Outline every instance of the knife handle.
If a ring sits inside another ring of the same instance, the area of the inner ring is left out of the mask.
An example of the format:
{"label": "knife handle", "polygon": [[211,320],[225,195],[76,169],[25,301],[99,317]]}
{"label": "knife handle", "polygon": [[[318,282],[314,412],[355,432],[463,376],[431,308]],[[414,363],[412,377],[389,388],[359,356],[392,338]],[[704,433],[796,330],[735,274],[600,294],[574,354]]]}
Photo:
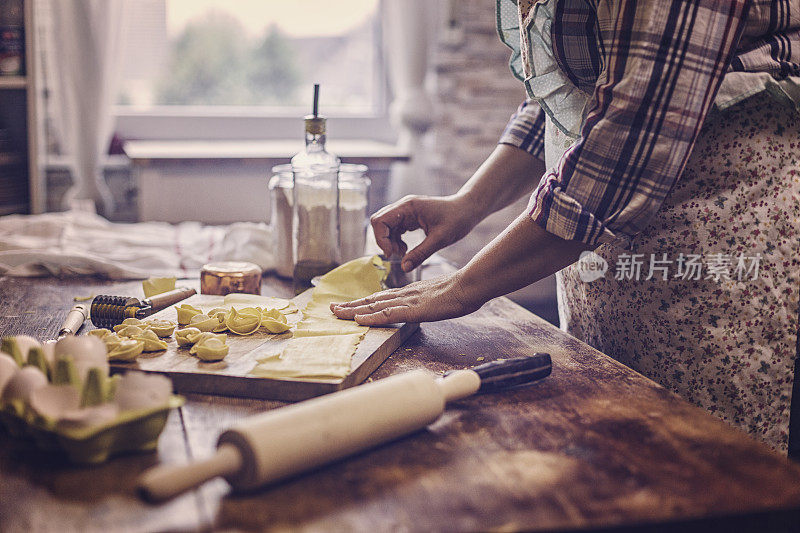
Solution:
{"label": "knife handle", "polygon": [[484,392],[493,392],[508,388],[541,380],[551,374],[552,367],[551,356],[547,353],[536,353],[530,356],[494,361],[470,369],[478,374],[481,380],[479,391]]}

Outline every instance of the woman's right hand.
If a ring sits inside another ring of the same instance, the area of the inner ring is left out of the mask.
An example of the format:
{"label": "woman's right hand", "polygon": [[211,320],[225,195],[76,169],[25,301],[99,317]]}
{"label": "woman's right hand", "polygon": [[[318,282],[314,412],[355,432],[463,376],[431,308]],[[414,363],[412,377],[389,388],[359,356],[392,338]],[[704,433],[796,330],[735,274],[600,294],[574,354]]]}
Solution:
{"label": "woman's right hand", "polygon": [[[400,200],[381,209],[371,217],[371,222],[378,245],[387,256],[396,255],[402,256],[401,267],[406,272],[413,270],[435,252],[459,240],[469,233],[479,219],[464,197],[455,196],[441,197],[417,196],[406,196]],[[420,244],[410,251],[402,240],[402,233],[422,228],[427,236]]]}

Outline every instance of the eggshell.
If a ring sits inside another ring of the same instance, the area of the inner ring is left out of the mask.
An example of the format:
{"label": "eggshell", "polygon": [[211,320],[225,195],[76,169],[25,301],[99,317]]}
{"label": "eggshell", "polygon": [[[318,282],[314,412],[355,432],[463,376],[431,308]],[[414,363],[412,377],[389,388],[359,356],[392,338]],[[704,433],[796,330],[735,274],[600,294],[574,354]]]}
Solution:
{"label": "eggshell", "polygon": [[25,366],[13,375],[3,390],[2,400],[7,402],[15,400],[21,400],[27,403],[33,391],[48,384],[47,377],[37,367],[31,366]]}
{"label": "eggshell", "polygon": [[21,368],[16,363],[12,356],[3,352],[0,352],[0,395],[1,397],[4,388],[8,382]]}

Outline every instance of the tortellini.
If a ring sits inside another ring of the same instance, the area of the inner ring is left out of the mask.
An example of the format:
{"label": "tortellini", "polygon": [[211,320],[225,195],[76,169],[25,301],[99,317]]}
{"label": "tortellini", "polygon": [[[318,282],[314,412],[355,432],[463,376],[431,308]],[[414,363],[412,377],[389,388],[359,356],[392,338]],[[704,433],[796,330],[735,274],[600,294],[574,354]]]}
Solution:
{"label": "tortellini", "polygon": [[99,329],[92,330],[88,332],[88,335],[91,335],[96,336],[102,339],[103,339],[110,334],[113,334],[111,330],[103,328],[97,328]]}
{"label": "tortellini", "polygon": [[225,324],[231,332],[241,335],[248,335],[256,332],[260,327],[262,320],[261,310],[257,308],[244,308],[239,311],[233,307],[225,319]]}
{"label": "tortellini", "polygon": [[138,326],[121,324],[118,326],[114,326],[114,332],[121,337],[137,337],[146,331]]}
{"label": "tortellini", "polygon": [[109,353],[113,350],[118,346],[119,346],[123,339],[115,333],[110,333],[105,335],[102,339],[106,346],[106,348]]}
{"label": "tortellini", "polygon": [[124,337],[134,337],[142,335],[146,331],[152,331],[158,337],[169,337],[173,332],[176,326],[175,322],[159,319],[152,319],[144,321],[134,318],[126,318],[121,324],[114,326],[114,332]]}
{"label": "tortellini", "polygon": [[199,309],[189,304],[183,304],[180,306],[176,306],[177,316],[178,325],[184,326],[189,324],[192,317],[197,315],[202,314],[202,310]]}
{"label": "tortellini", "polygon": [[[235,307],[217,307],[205,312],[189,304],[184,304],[175,307],[178,317],[178,323],[183,329],[194,328],[204,332],[222,333],[226,331],[239,335],[249,335],[261,330],[274,335],[288,331],[291,327],[285,315],[297,312],[297,308],[290,302],[284,309],[255,307],[255,306],[239,308]],[[180,329],[175,333],[181,345],[191,344],[186,333],[180,334]]]}
{"label": "tortellini", "polygon": [[175,332],[177,342],[182,346],[193,345],[190,349],[189,353],[205,361],[217,361],[223,359],[228,353],[228,347],[226,343],[227,335],[210,332],[205,332],[193,327],[180,329]]}
{"label": "tortellini", "polygon": [[190,326],[198,329],[204,332],[210,332],[216,329],[219,329],[221,322],[217,317],[210,317],[203,313],[192,316],[188,324]]}
{"label": "tortellini", "polygon": [[274,334],[284,333],[291,328],[286,316],[298,310],[291,304],[282,309],[255,307],[217,307],[206,312],[189,304],[183,304],[174,308],[177,314],[177,324],[171,320],[155,319],[141,320],[134,318],[128,318],[111,330],[105,329],[93,330],[90,334],[101,339],[105,344],[109,360],[116,361],[133,361],[144,352],[162,351],[168,348],[167,338],[174,335],[178,345],[190,347],[190,353],[205,361],[219,361],[229,353],[226,331],[239,335],[251,335],[259,331]]}
{"label": "tortellini", "polygon": [[194,339],[202,332],[197,328],[191,327],[186,328],[175,330],[175,337],[178,345],[182,346],[186,345],[190,345],[194,343]]}
{"label": "tortellini", "polygon": [[[143,352],[144,342],[123,337],[107,329],[100,328],[91,331],[87,334],[100,338],[104,343],[106,348],[108,359],[111,361],[132,361]],[[124,326],[124,328],[133,327],[137,327],[129,324]]]}
{"label": "tortellini", "polygon": [[167,349],[167,343],[159,338],[152,330],[145,330],[139,335],[131,336],[131,339],[142,342],[144,352],[151,352],[165,350]]}
{"label": "tortellini", "polygon": [[213,317],[219,320],[219,324],[214,329],[210,330],[215,333],[220,333],[225,331],[228,329],[225,323],[226,317],[230,311],[228,309],[220,308],[216,308],[206,313],[209,317]]}
{"label": "tortellini", "polygon": [[282,333],[290,329],[290,327],[285,316],[281,312],[276,309],[263,309],[261,315],[261,322],[260,327],[271,333],[275,334]]}
{"label": "tortellini", "polygon": [[111,361],[123,361],[128,362],[133,361],[142,353],[146,343],[138,340],[128,339],[124,340],[121,340],[112,348],[107,344],[108,354],[108,359]]}
{"label": "tortellini", "polygon": [[145,326],[159,337],[162,338],[171,336],[176,327],[176,323],[168,320],[152,319],[144,322]]}
{"label": "tortellini", "polygon": [[133,361],[144,352],[152,352],[166,350],[168,346],[166,341],[160,338],[171,336],[176,326],[173,321],[154,319],[144,321],[134,318],[126,318],[121,324],[114,326],[113,331],[106,329],[91,330],[88,334],[99,338],[105,343],[108,359],[112,361]]}
{"label": "tortellini", "polygon": [[202,336],[194,346],[190,349],[190,353],[197,356],[200,359],[204,361],[218,361],[223,359],[228,354],[229,348],[222,339],[221,341],[218,335],[211,334],[211,336]]}

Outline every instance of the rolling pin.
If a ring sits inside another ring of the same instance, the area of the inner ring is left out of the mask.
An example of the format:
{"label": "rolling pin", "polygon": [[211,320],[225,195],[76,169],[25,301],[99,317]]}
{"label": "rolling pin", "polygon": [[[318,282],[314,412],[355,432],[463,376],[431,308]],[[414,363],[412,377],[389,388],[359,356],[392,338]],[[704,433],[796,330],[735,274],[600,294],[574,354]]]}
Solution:
{"label": "rolling pin", "polygon": [[60,339],[65,336],[71,335],[75,335],[89,316],[89,307],[85,304],[76,304],[71,308],[60,329],[57,338]]}
{"label": "rolling pin", "polygon": [[467,397],[479,391],[495,391],[540,380],[551,373],[550,354],[538,353],[531,356],[491,362],[471,369],[451,371],[440,378],[420,369],[255,415],[219,435],[216,453],[208,460],[177,466],[156,466],[147,471],[138,479],[138,495],[150,502],[162,501],[178,495],[218,476],[223,476],[236,491],[247,491],[300,473],[417,431],[436,421],[444,411],[446,403]]}

